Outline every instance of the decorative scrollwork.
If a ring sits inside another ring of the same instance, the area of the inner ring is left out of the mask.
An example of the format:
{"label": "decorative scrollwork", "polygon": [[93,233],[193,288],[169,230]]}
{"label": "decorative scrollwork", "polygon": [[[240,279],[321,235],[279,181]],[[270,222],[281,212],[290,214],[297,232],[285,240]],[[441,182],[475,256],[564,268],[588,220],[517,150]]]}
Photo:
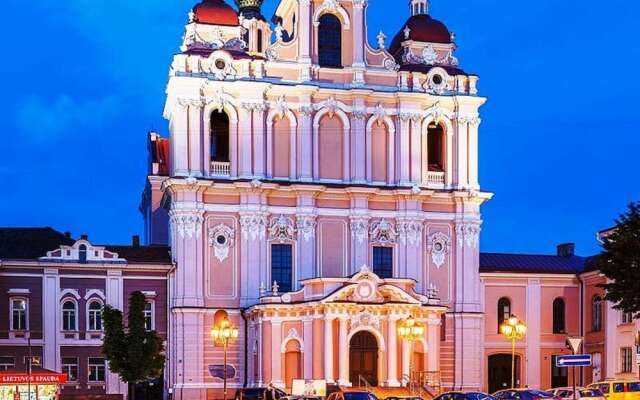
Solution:
{"label": "decorative scrollwork", "polygon": [[227,225],[221,224],[216,226],[209,228],[208,237],[209,245],[214,248],[214,256],[222,263],[229,255],[229,250],[234,246],[235,240],[235,230]]}

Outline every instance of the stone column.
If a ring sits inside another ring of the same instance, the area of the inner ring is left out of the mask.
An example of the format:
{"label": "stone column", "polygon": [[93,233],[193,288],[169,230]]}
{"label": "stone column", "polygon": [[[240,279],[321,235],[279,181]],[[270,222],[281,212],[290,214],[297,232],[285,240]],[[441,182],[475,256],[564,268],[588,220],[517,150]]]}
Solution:
{"label": "stone column", "polygon": [[324,324],[324,360],[325,378],[328,383],[332,383],[335,382],[334,370],[333,361],[334,354],[333,337],[333,317],[325,317]]}
{"label": "stone column", "polygon": [[400,121],[399,125],[399,129],[396,134],[398,138],[396,146],[396,179],[400,185],[408,185],[411,179],[410,176],[410,167],[411,163],[410,158],[410,122],[411,114],[407,113],[401,113],[399,116]]}
{"label": "stone column", "polygon": [[398,362],[397,358],[398,352],[397,323],[399,318],[396,316],[390,316],[388,323],[388,330],[387,339],[388,343],[387,348],[387,361],[388,379],[386,383],[386,387],[399,387],[400,383],[398,379]]}
{"label": "stone column", "polygon": [[338,384],[341,386],[350,386],[349,377],[349,348],[347,327],[348,321],[348,317],[340,317],[339,322],[339,377]]}
{"label": "stone column", "polygon": [[461,116],[457,118],[456,131],[456,141],[457,145],[456,154],[456,160],[454,168],[454,185],[461,189],[469,186],[468,177],[468,126],[467,119]]}
{"label": "stone column", "polygon": [[440,358],[440,327],[441,319],[434,315],[429,318],[427,322],[427,340],[428,348],[426,349],[427,353],[427,370],[431,372],[441,370],[439,362]]}
{"label": "stone column", "polygon": [[[298,234],[298,261],[297,265],[298,269],[298,281],[315,277],[315,248],[316,244],[315,240],[316,236],[316,216],[309,214],[299,214],[296,218],[296,222]],[[296,282],[296,288],[299,288],[299,282]]]}
{"label": "stone column", "polygon": [[199,100],[193,99],[179,99],[179,105],[174,108],[170,122],[170,126],[171,158],[173,171],[173,175],[178,176],[189,176],[188,157],[188,111],[190,104],[200,104]]}
{"label": "stone column", "polygon": [[422,171],[422,135],[421,126],[422,118],[418,115],[412,116],[411,129],[411,182],[420,184],[423,180]]}
{"label": "stone column", "polygon": [[252,129],[253,137],[253,171],[255,177],[265,177],[265,171],[266,164],[265,157],[266,153],[265,148],[265,112],[266,108],[264,104],[259,103],[254,104],[253,113],[253,131]]}
{"label": "stone column", "polygon": [[258,347],[257,349],[258,355],[257,365],[254,367],[258,369],[257,374],[257,382],[255,382],[255,387],[260,387],[264,386],[264,375],[262,367],[263,363],[263,348],[264,350],[263,326],[264,324],[260,316],[256,324],[256,332]]}
{"label": "stone column", "polygon": [[244,104],[239,110],[238,133],[238,144],[239,164],[238,173],[241,178],[251,178],[253,174],[252,163],[252,106],[249,104]]}
{"label": "stone column", "polygon": [[[309,0],[300,0],[299,3],[299,13],[298,11],[299,19],[298,25],[296,28],[299,38],[299,53],[298,62],[302,64],[311,64],[311,39],[310,34],[313,29],[304,29],[312,26],[310,5],[311,1]],[[305,27],[302,29],[299,27]]]}
{"label": "stone column", "polygon": [[273,385],[280,388],[284,388],[284,383],[282,373],[282,355],[281,351],[282,339],[282,321],[278,320],[271,320],[272,335],[271,342],[272,381]]}
{"label": "stone column", "polygon": [[368,265],[369,239],[369,216],[352,216],[350,219],[351,243],[351,257],[352,259],[350,272],[358,272],[363,265]]}
{"label": "stone column", "polygon": [[[301,105],[298,115],[299,142],[299,151],[298,158],[300,166],[299,169],[299,176],[302,181],[308,182],[313,180],[313,135],[318,133],[313,133],[312,120],[312,109],[310,104]],[[309,98],[304,101],[310,100]]]}
{"label": "stone column", "polygon": [[303,337],[304,341],[303,358],[304,359],[303,376],[305,380],[313,380],[313,360],[314,354],[313,345],[314,341],[313,328],[313,316],[303,318]]}
{"label": "stone column", "polygon": [[265,275],[263,270],[267,267],[261,263],[263,256],[263,250],[266,246],[266,233],[267,219],[266,214],[255,211],[240,212],[241,239],[240,244],[241,258],[240,262],[241,288],[241,306],[246,307],[255,304],[260,296],[260,286],[262,283],[267,290],[271,287],[271,282],[266,281],[267,276]]}
{"label": "stone column", "polygon": [[402,340],[402,378],[404,381],[407,376],[410,380],[410,373],[412,350],[412,346],[411,342],[407,340]]}
{"label": "stone column", "polygon": [[[352,167],[351,171],[352,177],[355,183],[366,183],[368,176],[368,172],[370,162],[368,158],[368,151],[370,138],[367,137],[366,128],[365,111],[359,111],[354,113],[354,117],[352,123]],[[361,102],[360,107],[364,108],[364,102]]]}
{"label": "stone column", "polygon": [[202,252],[203,248],[202,238],[203,222],[203,211],[197,208],[189,209],[177,208],[175,202],[169,214],[174,240],[174,256],[178,266],[176,270],[176,292],[175,307],[202,307],[204,303],[204,295],[203,291],[204,273]]}
{"label": "stone column", "polygon": [[188,136],[189,158],[189,170],[190,176],[199,177],[203,177],[203,166],[202,149],[203,145],[202,124],[202,105],[201,103],[197,105],[190,105],[187,110],[188,114]]}
{"label": "stone column", "polygon": [[478,132],[479,128],[480,120],[479,118],[474,118],[469,125],[468,130],[468,157],[469,183],[470,187],[479,191],[480,187],[478,177]]}

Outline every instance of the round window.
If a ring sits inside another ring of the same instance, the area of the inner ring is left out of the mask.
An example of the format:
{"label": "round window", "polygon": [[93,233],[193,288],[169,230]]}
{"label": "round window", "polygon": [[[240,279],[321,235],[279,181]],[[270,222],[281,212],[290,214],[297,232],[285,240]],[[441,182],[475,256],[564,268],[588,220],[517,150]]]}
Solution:
{"label": "round window", "polygon": [[216,242],[220,245],[225,245],[227,241],[226,237],[222,235],[220,235],[216,237]]}
{"label": "round window", "polygon": [[435,251],[437,252],[441,252],[443,249],[443,244],[441,243],[435,243],[434,246]]}
{"label": "round window", "polygon": [[432,82],[436,85],[441,85],[443,83],[443,79],[441,75],[440,75],[437,74],[432,77]]}
{"label": "round window", "polygon": [[224,70],[226,67],[226,62],[222,59],[217,59],[215,62],[215,64],[216,68],[220,70]]}

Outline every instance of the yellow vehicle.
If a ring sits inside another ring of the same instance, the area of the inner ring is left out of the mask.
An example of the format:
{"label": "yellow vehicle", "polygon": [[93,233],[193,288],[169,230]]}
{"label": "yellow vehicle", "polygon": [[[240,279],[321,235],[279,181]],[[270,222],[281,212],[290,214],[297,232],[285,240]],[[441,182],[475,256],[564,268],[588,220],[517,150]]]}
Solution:
{"label": "yellow vehicle", "polygon": [[635,381],[614,380],[610,381],[606,381],[594,383],[587,387],[591,389],[599,389],[604,395],[607,400],[640,400],[640,381],[634,380]]}

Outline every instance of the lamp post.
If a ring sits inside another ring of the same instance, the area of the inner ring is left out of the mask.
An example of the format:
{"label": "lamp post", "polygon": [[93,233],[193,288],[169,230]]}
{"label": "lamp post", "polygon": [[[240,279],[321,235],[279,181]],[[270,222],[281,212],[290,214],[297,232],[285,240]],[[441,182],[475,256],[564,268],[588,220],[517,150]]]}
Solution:
{"label": "lamp post", "polygon": [[227,355],[228,345],[237,339],[239,334],[238,328],[232,325],[226,317],[220,324],[212,329],[211,334],[215,344],[223,345],[224,358],[223,369],[223,400],[227,400]]}
{"label": "lamp post", "polygon": [[403,321],[400,325],[398,329],[398,333],[401,338],[408,341],[410,345],[409,352],[409,384],[411,388],[413,378],[412,377],[412,371],[413,343],[420,340],[424,337],[425,329],[423,325],[415,321],[415,320],[411,315],[409,318]]}
{"label": "lamp post", "polygon": [[515,387],[515,349],[516,341],[521,339],[525,337],[527,329],[525,323],[514,316],[512,316],[500,326],[500,331],[503,336],[512,341],[512,361],[511,384],[511,388],[514,389]]}

